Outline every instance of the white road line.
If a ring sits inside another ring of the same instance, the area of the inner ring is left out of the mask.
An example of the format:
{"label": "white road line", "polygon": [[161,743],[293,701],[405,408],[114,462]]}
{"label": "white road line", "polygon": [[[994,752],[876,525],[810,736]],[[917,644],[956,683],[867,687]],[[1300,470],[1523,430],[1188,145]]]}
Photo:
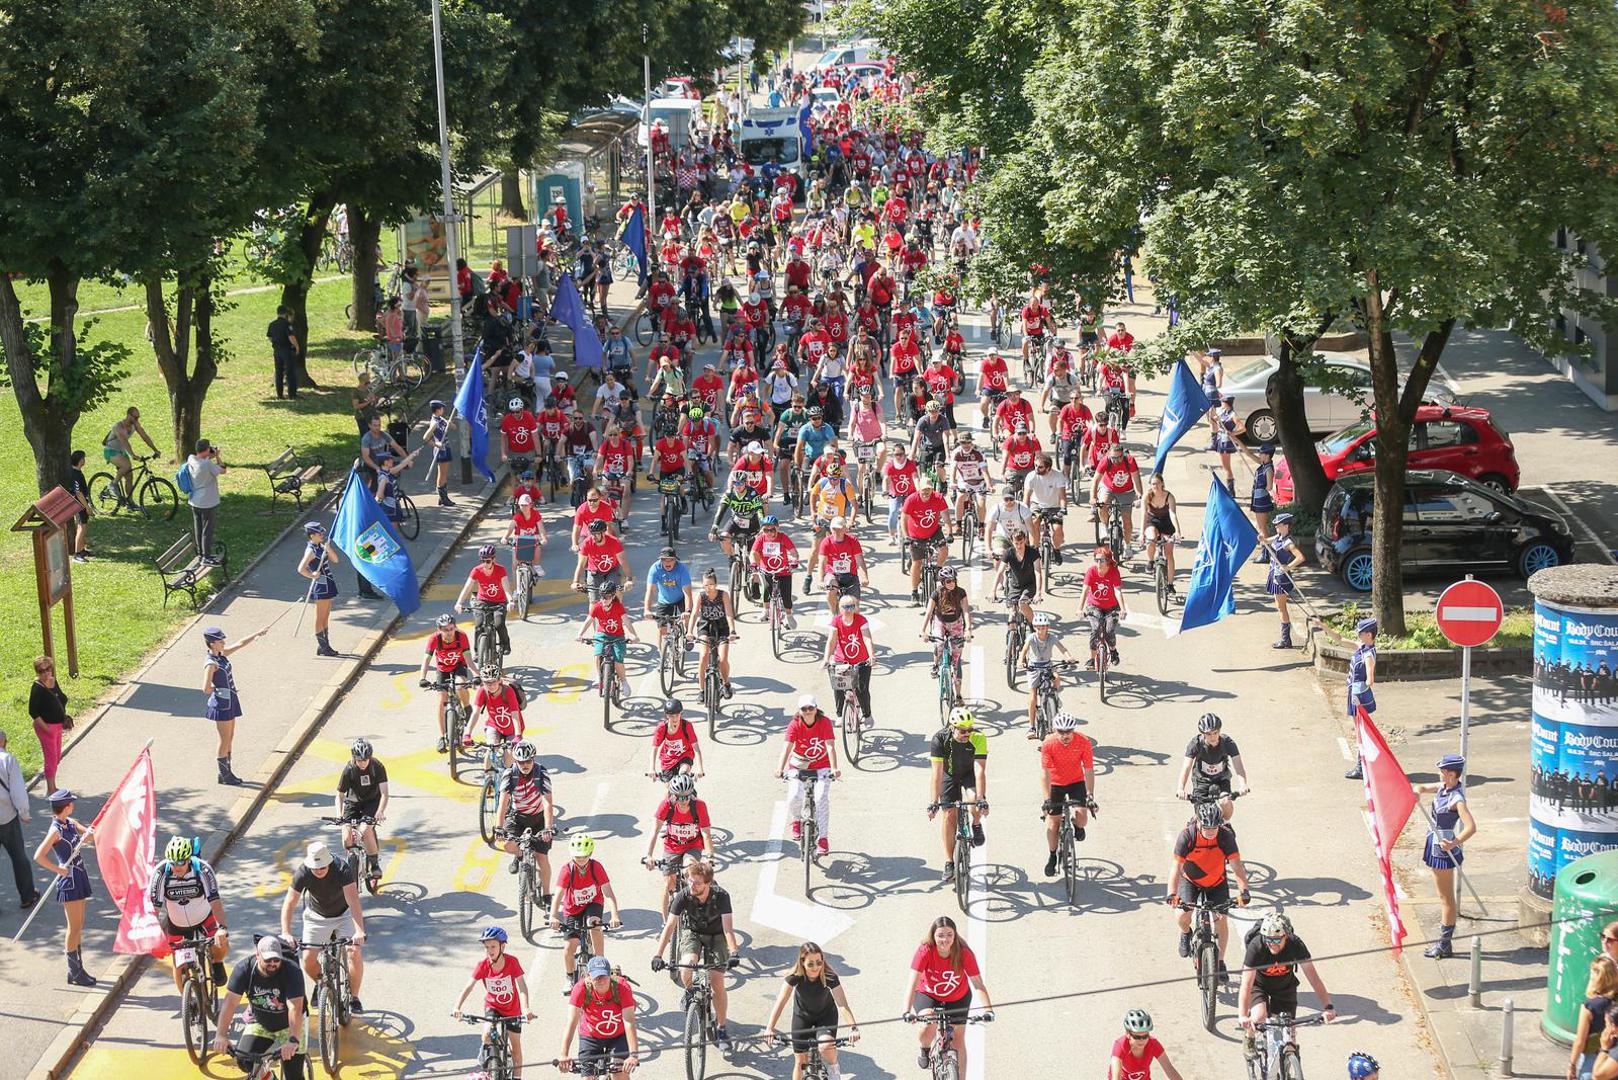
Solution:
{"label": "white road line", "polygon": [[844,913],[802,901],[777,895],[776,888],[781,867],[787,860],[782,857],[787,820],[787,802],[783,799],[775,804],[765,862],[759,874],[757,890],[751,913],[751,921],[791,935],[795,939],[808,939],[823,944],[832,940],[851,927],[855,921]]}
{"label": "white road line", "polygon": [[[968,1057],[967,1080],[982,1080],[986,1073],[985,1067],[986,1045],[984,1025],[976,1024],[968,1027],[966,1034],[966,1045]],[[988,899],[983,887],[984,874],[987,861],[987,844],[973,849],[971,861],[971,879],[973,883],[969,893],[968,912]],[[976,957],[980,970],[987,971],[987,921],[982,918],[975,918],[967,914],[967,942]]]}
{"label": "white road line", "polygon": [[1351,752],[1347,739],[1339,735],[1336,740],[1338,744],[1344,760],[1352,763],[1355,759],[1355,755]]}
{"label": "white road line", "polygon": [[1174,636],[1178,624],[1178,620],[1171,621],[1151,612],[1132,609],[1128,616],[1127,625],[1138,625],[1144,627],[1156,628],[1162,632],[1165,638]]}

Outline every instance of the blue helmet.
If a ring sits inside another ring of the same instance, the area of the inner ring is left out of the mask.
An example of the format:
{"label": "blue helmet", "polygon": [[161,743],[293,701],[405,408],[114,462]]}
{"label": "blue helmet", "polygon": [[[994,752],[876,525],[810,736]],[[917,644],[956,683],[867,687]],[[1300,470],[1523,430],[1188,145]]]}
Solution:
{"label": "blue helmet", "polygon": [[774,515],[764,515],[761,521],[761,526],[778,526],[779,522],[777,517]]}
{"label": "blue helmet", "polygon": [[487,926],[480,932],[480,941],[496,940],[505,945],[508,941],[508,934],[503,928],[496,926]]}
{"label": "blue helmet", "polygon": [[1355,1051],[1350,1054],[1347,1064],[1347,1073],[1350,1080],[1362,1080],[1379,1073],[1379,1064],[1374,1058],[1363,1052]]}

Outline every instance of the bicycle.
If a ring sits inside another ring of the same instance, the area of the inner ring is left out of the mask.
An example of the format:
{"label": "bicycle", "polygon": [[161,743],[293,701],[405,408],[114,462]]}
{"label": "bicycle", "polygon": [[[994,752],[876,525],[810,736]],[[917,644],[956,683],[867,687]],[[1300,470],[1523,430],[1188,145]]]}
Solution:
{"label": "bicycle", "polygon": [[[829,1072],[826,1064],[821,1055],[822,1039],[816,1038],[812,1043],[808,1051],[808,1059],[801,1072],[802,1080],[829,1080]],[[777,1046],[783,1046],[788,1054],[795,1053],[790,1042],[779,1035],[774,1035],[773,1040]],[[853,1044],[856,1040],[851,1037],[843,1037],[830,1040],[832,1046],[840,1048]],[[816,1029],[815,1034],[819,1035],[823,1029]]]}
{"label": "bicycle", "polygon": [[486,1045],[486,1051],[481,1058],[482,1072],[491,1080],[515,1080],[511,1050],[508,1037],[508,1027],[523,1023],[522,1016],[506,1017],[499,1016],[489,1017],[461,1014],[459,1018],[461,1022],[474,1025],[488,1025],[491,1029],[491,1037]]}
{"label": "bicycle", "polygon": [[[89,496],[95,513],[111,516],[125,509],[137,511],[145,517],[164,521],[171,520],[177,511],[179,503],[178,491],[170,480],[153,474],[149,463],[159,455],[155,454],[145,456],[131,455],[133,464],[128,487],[131,494],[127,498],[115,473],[104,471],[93,474],[89,481]],[[210,554],[198,552],[200,557]]]}
{"label": "bicycle", "polygon": [[635,320],[633,332],[638,343],[642,348],[649,348],[656,335],[657,331],[656,320],[650,310],[642,310]]}
{"label": "bicycle", "polygon": [[685,485],[678,477],[663,477],[658,482],[658,490],[661,498],[660,511],[660,532],[667,536],[669,544],[676,544],[679,540],[679,531],[684,509],[685,495]]}
{"label": "bicycle", "polygon": [[390,519],[405,540],[412,541],[418,537],[420,530],[420,515],[412,499],[402,491],[395,491],[396,508]]}
{"label": "bicycle", "polygon": [[[958,1055],[953,1046],[955,1028],[959,1024],[950,1018],[948,1011],[944,1009],[935,1009],[921,1014],[909,1013],[904,1017],[909,1022],[923,1022],[936,1025],[936,1030],[929,1057],[930,1080],[964,1080],[958,1066]],[[961,1023],[967,1024],[991,1022],[994,1018],[992,1011],[968,1016]]]}
{"label": "bicycle", "polygon": [[989,806],[986,800],[978,799],[974,801],[942,801],[930,804],[926,808],[929,813],[954,809],[957,814],[955,841],[952,857],[954,892],[959,906],[964,914],[969,914],[971,855],[973,844],[971,809],[985,810]]}
{"label": "bicycle", "polygon": [[1321,1013],[1301,1020],[1287,1014],[1278,1014],[1267,1020],[1254,1025],[1256,1034],[1264,1036],[1264,1046],[1258,1045],[1257,1039],[1243,1043],[1249,1080],[1303,1080],[1300,1051],[1297,1045],[1295,1028],[1325,1023],[1325,1014]]}
{"label": "bicycle", "polygon": [[946,535],[926,541],[923,547],[923,564],[920,579],[920,595],[925,599],[933,596],[937,589],[940,566],[934,556],[941,548],[947,549],[948,539]]}
{"label": "bicycle", "polygon": [[499,793],[499,781],[506,768],[505,752],[513,743],[497,742],[476,744],[482,753],[482,764],[479,785],[478,815],[479,819],[479,833],[486,845],[493,847],[495,838],[494,826],[498,809]]}
{"label": "bicycle", "polygon": [[413,353],[402,353],[395,357],[386,343],[380,343],[375,346],[358,350],[352,358],[352,366],[356,376],[369,372],[373,383],[378,389],[401,387],[407,393],[413,393],[421,387],[429,376],[428,364],[421,355]]}
{"label": "bicycle", "polygon": [[574,962],[569,974],[574,985],[586,979],[588,962],[595,955],[592,931],[598,930],[604,935],[614,932],[618,926],[601,922],[600,918],[592,918],[586,921],[580,916],[559,918],[559,928],[553,935],[564,944],[576,933],[578,944],[575,949]]}
{"label": "bicycle", "polygon": [[1167,616],[1171,599],[1174,595],[1172,579],[1168,570],[1167,547],[1173,541],[1159,536],[1148,526],[1147,542],[1155,546],[1155,552],[1151,560],[1153,576],[1155,598],[1160,615]]}
{"label": "bicycle", "polygon": [[685,656],[688,645],[686,634],[686,620],[682,612],[674,612],[666,615],[659,615],[656,620],[660,631],[661,643],[659,654],[659,667],[660,685],[665,696],[672,696],[678,679],[686,677]]}
{"label": "bicycle", "polygon": [[1089,651],[1092,665],[1096,675],[1100,702],[1105,703],[1107,690],[1107,673],[1110,667],[1112,648],[1109,642],[1108,624],[1115,625],[1116,613],[1103,613],[1086,616],[1090,624]]}
{"label": "bicycle", "polygon": [[[246,1070],[244,1080],[270,1080],[282,1074],[277,1071],[277,1067],[282,1063],[280,1043],[258,1054],[248,1054],[233,1050],[229,1055],[237,1065]],[[304,1066],[304,1073],[307,1077],[311,1071],[306,1059]]]}
{"label": "bicycle", "polygon": [[474,636],[474,649],[480,673],[500,672],[502,664],[502,653],[499,640],[499,629],[503,625],[505,616],[505,603],[474,601],[472,605],[475,623]]}
{"label": "bicycle", "polygon": [[714,494],[707,480],[708,461],[706,456],[694,454],[686,487],[686,500],[690,513],[692,526],[697,525],[699,509],[705,513],[712,510],[714,499]]}
{"label": "bicycle", "polygon": [[798,769],[795,778],[804,785],[805,793],[798,821],[800,828],[800,849],[803,871],[803,884],[805,896],[810,894],[813,865],[818,856],[817,846],[819,837],[816,816],[815,788],[823,773],[828,784],[836,778],[829,769]]}
{"label": "bicycle", "polygon": [[[1077,840],[1072,811],[1084,809],[1098,816],[1098,806],[1092,798],[1083,803],[1069,799],[1064,799],[1059,809],[1061,814],[1058,839],[1058,861],[1062,871],[1065,892],[1069,905],[1076,907],[1078,903]],[[1056,812],[1058,808],[1050,806],[1046,812]]]}
{"label": "bicycle", "polygon": [[1109,388],[1104,392],[1105,400],[1104,413],[1109,426],[1120,432],[1124,431],[1128,418],[1128,397],[1126,392],[1113,388]]}
{"label": "bicycle", "polygon": [[970,566],[978,540],[981,527],[977,506],[978,495],[968,490],[965,506],[958,522],[961,550],[961,561],[964,566]]}
{"label": "bicycle", "polygon": [[962,674],[962,655],[964,648],[964,637],[953,635],[928,635],[926,639],[939,646],[935,670],[938,692],[938,700],[941,723],[947,723],[954,708],[962,704],[961,688]]}
{"label": "bicycle", "polygon": [[616,672],[616,664],[611,655],[613,651],[610,640],[596,658],[597,689],[602,703],[604,729],[610,730],[611,714],[614,705],[623,708],[623,690]]}
{"label": "bicycle", "polygon": [[553,824],[546,832],[537,834],[531,829],[524,829],[520,834],[505,830],[495,830],[496,839],[507,839],[513,841],[519,849],[518,886],[519,926],[524,939],[533,944],[535,928],[543,922],[549,911],[544,894],[547,883],[541,879],[535,845],[549,835],[553,841],[567,831]]}
{"label": "bicycle", "polygon": [[1017,677],[1020,667],[1022,650],[1027,638],[1029,627],[1022,610],[1024,604],[1031,600],[1031,594],[1025,591],[1006,596],[1003,601],[1009,609],[1004,660],[1004,667],[1008,688],[1013,690],[1017,689]]}
{"label": "bicycle", "polygon": [[[356,869],[357,876],[361,876],[365,887],[369,894],[375,896],[379,888],[381,873],[378,859],[374,861],[366,850],[362,841],[362,834],[366,828],[375,828],[376,820],[367,814],[351,817],[321,816],[323,822],[337,826],[344,831],[347,841],[343,846],[349,858],[350,865]],[[359,868],[364,868],[363,876],[359,874]]]}
{"label": "bicycle", "polygon": [[568,485],[566,469],[556,450],[556,440],[546,439],[545,455],[541,465],[541,474],[544,478],[548,491],[548,499],[551,504],[556,502],[558,491]]}
{"label": "bicycle", "polygon": [[1054,720],[1061,707],[1060,692],[1054,676],[1057,670],[1070,670],[1073,664],[1069,661],[1055,662],[1032,662],[1028,665],[1033,688],[1036,694],[1035,717],[1035,732],[1038,740],[1042,740],[1054,731]]}
{"label": "bicycle", "polygon": [[1092,511],[1091,520],[1095,529],[1095,545],[1106,545],[1113,553],[1115,563],[1122,565],[1125,555],[1125,547],[1122,512],[1110,502],[1098,504]]}
{"label": "bicycle", "polygon": [[533,537],[514,537],[506,543],[513,548],[513,564],[514,593],[512,598],[520,621],[526,621],[532,602],[532,592],[536,575],[533,562],[523,560],[518,557],[519,550],[526,543],[534,545],[531,558],[538,555],[538,539]]}
{"label": "bicycle", "polygon": [[1228,902],[1218,905],[1210,905],[1203,897],[1197,897],[1188,907],[1193,911],[1193,920],[1190,953],[1195,973],[1201,1006],[1201,1018],[1205,1029],[1214,1034],[1216,1028],[1217,995],[1223,974],[1220,970],[1220,955],[1215,916],[1226,914],[1232,905]]}
{"label": "bicycle", "polygon": [[860,483],[858,495],[858,506],[868,525],[873,522],[877,493],[877,479],[875,466],[879,445],[875,442],[856,442],[855,456],[860,472]]}
{"label": "bicycle", "polygon": [[1035,510],[1035,515],[1041,525],[1039,550],[1041,567],[1040,571],[1044,576],[1044,589],[1047,594],[1051,592],[1055,562],[1056,548],[1054,537],[1055,526],[1062,521],[1066,513],[1060,508],[1043,508]]}
{"label": "bicycle", "polygon": [[[470,686],[468,681],[458,676],[448,682],[445,707],[446,737],[448,748],[450,773],[452,778],[458,777],[461,742],[470,718],[470,707],[462,701],[459,690]],[[423,679],[423,688],[438,688],[439,684]]]}
{"label": "bicycle", "polygon": [[[770,634],[772,654],[779,660],[783,654],[783,642],[786,629],[785,622],[787,613],[780,595],[780,579],[773,574],[766,577],[764,581],[764,617],[770,629]],[[787,570],[788,575],[798,567],[795,561]]]}
{"label": "bicycle", "polygon": [[219,987],[214,984],[212,975],[211,948],[214,942],[214,935],[194,932],[183,937],[173,947],[173,962],[181,981],[181,1019],[184,1041],[188,1055],[194,1064],[202,1067],[210,1053],[209,1029],[212,1018],[217,1015]]}
{"label": "bicycle", "polygon": [[[700,962],[696,964],[669,963],[668,968],[673,978],[679,970],[691,970],[694,974],[692,984],[686,991],[684,1010],[683,1039],[687,1080],[705,1080],[708,1045],[716,1039],[717,1031],[712,989],[705,973],[726,971],[729,965]],[[702,959],[709,955],[705,948]]]}
{"label": "bicycle", "polygon": [[320,970],[316,990],[319,1000],[316,1006],[319,1012],[318,1027],[321,1060],[328,1074],[336,1074],[338,1067],[338,1045],[340,1028],[348,1026],[351,1018],[347,964],[345,949],[352,944],[352,939],[335,937],[322,945],[300,944],[301,950],[318,950],[320,957]]}

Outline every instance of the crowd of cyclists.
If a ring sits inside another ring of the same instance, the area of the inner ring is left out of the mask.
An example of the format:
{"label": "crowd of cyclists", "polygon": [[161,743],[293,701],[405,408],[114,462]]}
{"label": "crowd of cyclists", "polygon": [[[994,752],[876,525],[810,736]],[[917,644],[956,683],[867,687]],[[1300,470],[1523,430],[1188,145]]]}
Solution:
{"label": "crowd of cyclists", "polygon": [[[490,841],[511,856],[510,871],[535,859],[546,924],[565,938],[566,1024],[539,1006],[503,927],[482,928],[479,956],[451,1009],[483,1023],[481,1068],[522,1075],[523,1023],[545,1013],[561,1067],[623,1078],[642,1061],[634,992],[604,935],[622,925],[620,901],[592,839],[558,824],[552,778],[526,734],[526,691],[504,671],[513,644],[506,623],[564,522],[580,604],[576,637],[620,695],[627,696],[626,652],[646,627],[683,636],[700,650],[696,686],[716,664],[723,697],[736,693],[732,651],[744,606],[780,611],[780,632],[798,634],[797,613],[820,592],[829,623],[814,651],[827,672],[832,708],[805,691],[785,724],[775,773],[788,782],[790,841],[805,844],[803,806],[812,799],[814,848],[829,853],[840,726],[874,726],[871,682],[880,642],[863,609],[878,560],[903,566],[916,619],[885,631],[931,642],[935,677],[991,626],[996,604],[1025,632],[1007,665],[1028,687],[1025,723],[1040,760],[1039,796],[1053,878],[1064,829],[1082,843],[1098,812],[1093,746],[1075,712],[1042,713],[1041,701],[1067,681],[1121,662],[1116,629],[1131,614],[1123,585],[1139,534],[1148,565],[1163,551],[1172,592],[1178,505],[1160,474],[1145,477],[1125,438],[1135,413],[1134,340],[1123,321],[1103,330],[1098,296],[1064,333],[1036,270],[1023,297],[990,300],[991,344],[969,348],[961,326],[960,276],[986,240],[969,206],[976,152],[931,153],[889,107],[912,89],[903,74],[844,77],[832,71],[776,73],[787,102],[829,85],[839,96],[812,119],[817,147],[807,185],[785,168],[713,170],[646,228],[657,263],[628,317],[604,328],[604,370],[582,381],[534,360],[545,327],[505,358],[518,372],[499,423],[499,451],[513,478],[505,547],[488,544],[424,647],[418,679],[436,698],[438,753],[493,752],[498,770]],[[348,1010],[363,1012],[364,892],[379,872],[377,830],[388,815],[388,771],[361,738],[333,793],[345,851],[310,841],[282,900],[279,932],[256,937],[251,956],[226,971],[227,919],[217,880],[192,839],[173,837],[151,876],[152,903],[176,944],[205,939],[220,1002],[214,1045],[247,1068],[272,1053],[292,1080],[301,1079],[323,948],[336,941],[347,959]],[[689,1001],[707,985],[716,1047],[731,1049],[727,977],[741,961],[730,894],[720,883],[712,816],[699,790],[721,774],[677,696],[666,698],[645,770],[665,791],[646,823],[643,865],[663,879],[652,970],[671,970]],[[1194,811],[1174,842],[1166,897],[1180,929],[1179,955],[1192,956],[1194,912],[1212,909],[1220,980],[1226,979],[1227,911],[1251,898],[1233,823],[1235,800],[1251,789],[1236,743],[1211,712],[1188,743],[1175,791]],[[938,1075],[940,1053],[965,1077],[967,1024],[995,1016],[985,974],[953,919],[939,916],[920,939],[899,1012],[918,1023],[918,1065]],[[940,826],[940,878],[955,879],[959,843],[982,846],[989,817],[987,718],[955,699],[929,745],[928,813]],[[795,1075],[840,1076],[837,1049],[860,1037],[849,990],[816,943],[803,942],[764,1028],[791,1045]],[[1286,914],[1271,909],[1242,945],[1237,1008],[1250,1045],[1271,1016],[1296,1017],[1300,974],[1332,1019],[1332,998]],[[1146,1011],[1131,1008],[1109,1059],[1109,1080],[1179,1079]],[[591,298],[612,261],[612,243],[586,237],[576,267]],[[626,535],[658,546],[637,600]],[[644,312],[656,330],[643,359],[625,332]],[[991,594],[969,597],[963,574],[993,567]],[[1058,628],[1077,617],[1089,644],[1071,653]],[[629,514],[641,488],[675,514]],[[1356,1052],[1347,1075],[1377,1078],[1377,1062]],[[703,524],[681,540],[678,519],[700,502]],[[232,1042],[231,1017],[245,1002],[248,1024]],[[476,613],[471,636],[457,616]]]}

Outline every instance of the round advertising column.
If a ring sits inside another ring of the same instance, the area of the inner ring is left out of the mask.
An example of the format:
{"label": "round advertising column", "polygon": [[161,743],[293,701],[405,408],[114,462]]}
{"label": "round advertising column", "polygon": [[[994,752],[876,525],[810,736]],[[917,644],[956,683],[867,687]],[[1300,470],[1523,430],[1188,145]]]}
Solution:
{"label": "round advertising column", "polygon": [[1579,564],[1540,570],[1527,583],[1535,598],[1532,695],[1531,758],[1527,884],[1520,895],[1519,923],[1530,939],[1544,945],[1550,936],[1543,924],[1550,916],[1558,873],[1568,864],[1587,855],[1618,848],[1618,566]]}

